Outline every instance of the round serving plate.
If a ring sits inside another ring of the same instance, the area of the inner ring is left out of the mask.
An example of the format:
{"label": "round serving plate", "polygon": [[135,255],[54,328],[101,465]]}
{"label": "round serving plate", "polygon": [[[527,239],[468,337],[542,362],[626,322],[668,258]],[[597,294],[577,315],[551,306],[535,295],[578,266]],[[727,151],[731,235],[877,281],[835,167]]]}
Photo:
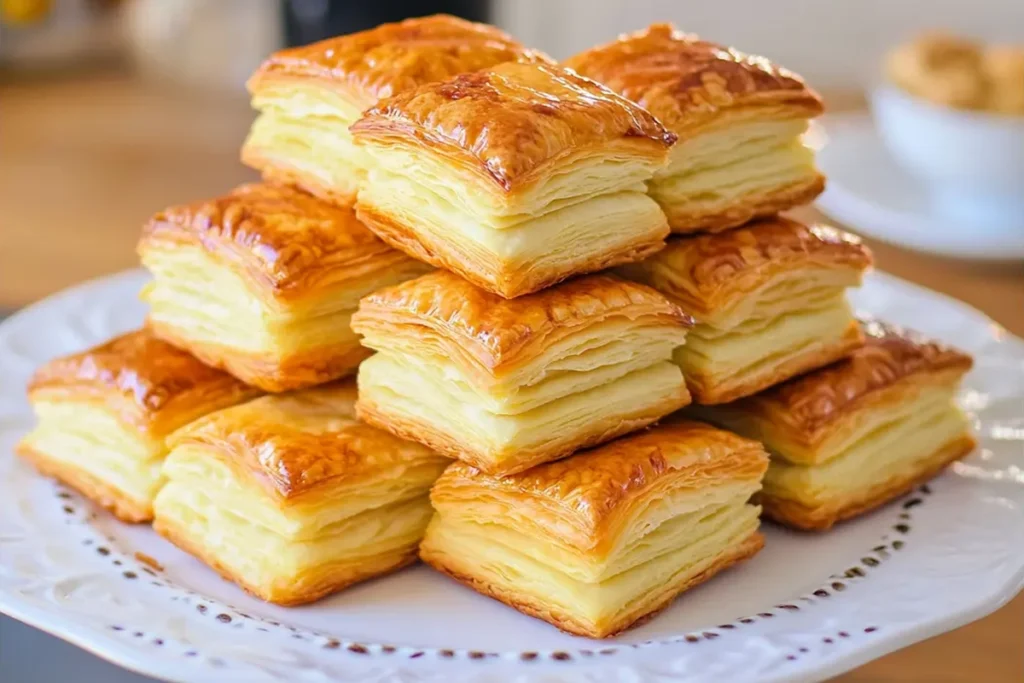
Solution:
{"label": "round serving plate", "polygon": [[979,451],[931,483],[872,514],[821,535],[794,533],[766,524],[767,546],[757,557],[685,595],[651,622],[605,642],[570,636],[476,594],[422,566],[372,581],[305,608],[277,608],[252,598],[156,536],[147,526],[124,526],[68,490],[41,477],[12,454],[14,443],[33,423],[23,388],[33,369],[53,356],[83,349],[140,324],[144,312],[135,295],[146,276],[133,271],[84,284],[18,313],[0,326],[0,610],[126,667],[163,679],[186,681],[535,681],[785,681],[820,679],[990,613],[1024,587],[1024,344],[970,307],[881,273],[872,274],[854,299],[859,310],[933,335],[974,353],[978,364],[967,380],[962,400],[977,422]]}

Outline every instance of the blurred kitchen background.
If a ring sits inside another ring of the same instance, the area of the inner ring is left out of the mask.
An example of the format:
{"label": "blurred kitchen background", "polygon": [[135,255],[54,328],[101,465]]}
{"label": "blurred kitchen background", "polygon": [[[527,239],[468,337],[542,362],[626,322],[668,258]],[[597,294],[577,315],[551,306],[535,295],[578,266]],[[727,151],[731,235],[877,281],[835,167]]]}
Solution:
{"label": "blurred kitchen background", "polygon": [[[408,17],[443,12],[495,23],[523,41],[560,58],[655,21],[672,21],[685,30],[771,58],[802,74],[825,95],[831,110],[856,112],[865,108],[865,92],[878,82],[885,53],[922,30],[940,28],[983,41],[1024,44],[1024,0],[627,0],[71,0],[0,0],[0,316],[85,279],[135,266],[134,244],[143,220],[166,205],[215,195],[256,176],[238,163],[238,148],[252,119],[244,88],[245,77],[273,50]],[[1023,681],[1024,673],[1024,601],[1019,598],[1011,606],[969,627],[898,653],[841,678],[845,681]],[[1024,259],[985,263],[920,252],[870,239],[880,268],[968,301],[1017,334],[1024,334]],[[0,681],[19,683],[64,680],[112,683],[143,680],[0,616]]]}

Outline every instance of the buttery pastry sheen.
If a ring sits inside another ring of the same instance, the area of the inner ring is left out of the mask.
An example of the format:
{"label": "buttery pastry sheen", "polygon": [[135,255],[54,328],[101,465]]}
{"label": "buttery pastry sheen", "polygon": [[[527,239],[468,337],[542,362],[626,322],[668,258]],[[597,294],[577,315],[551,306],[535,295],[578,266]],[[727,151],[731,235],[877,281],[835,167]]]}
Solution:
{"label": "buttery pastry sheen", "polygon": [[823,112],[822,100],[799,76],[758,56],[747,55],[682,32],[667,24],[656,24],[644,30],[621,36],[614,42],[585,51],[565,61],[566,66],[605,85],[649,110],[680,138],[666,167],[658,172],[649,184],[650,195],[663,207],[674,232],[721,231],[810,201],[824,189],[824,179],[815,168],[812,151],[800,141],[810,119]]}
{"label": "buttery pastry sheen", "polygon": [[265,178],[294,184],[326,200],[350,205],[365,177],[366,158],[353,145],[348,129],[361,112],[382,99],[412,88],[529,55],[544,59],[496,28],[443,14],[380,25],[373,29],[279,51],[266,60],[248,82],[254,108],[261,111],[242,149],[243,162],[261,171]]}
{"label": "buttery pastry sheen", "polygon": [[385,241],[421,260],[452,271],[486,290],[511,298],[542,289],[568,277],[643,258],[663,247],[668,228],[664,214],[647,194],[644,184],[664,163],[675,137],[645,110],[572,71],[537,60],[521,60],[421,87],[380,102],[350,128],[356,142],[372,160],[367,183],[360,189],[357,205],[358,216]]}
{"label": "buttery pastry sheen", "polygon": [[732,404],[701,409],[696,413],[737,433],[762,441],[773,455],[761,499],[767,515],[785,524],[803,529],[827,529],[837,522],[864,513],[895,498],[941,471],[947,464],[969,453],[975,445],[967,419],[955,403],[962,376],[971,369],[972,359],[960,351],[899,328],[877,322],[865,323],[867,343],[847,359]]}
{"label": "buttery pastry sheen", "polygon": [[347,381],[307,390],[262,398],[209,415],[172,436],[164,473],[168,482],[156,498],[154,529],[257,597],[282,605],[306,604],[357,582],[386,573],[416,561],[417,546],[432,513],[427,492],[449,461],[417,444],[405,441],[358,422],[354,413],[355,383]]}
{"label": "buttery pastry sheen", "polygon": [[248,383],[273,392],[310,386],[350,374],[368,354],[348,322],[363,294],[426,273],[430,268],[383,244],[357,219],[352,210],[325,204],[302,192],[283,186],[255,184],[242,186],[222,197],[167,209],[149,220],[138,248],[142,261],[155,277],[143,290],[142,298],[152,306],[146,323],[156,335],[192,353],[208,364],[226,370]]}
{"label": "buttery pastry sheen", "polygon": [[643,427],[690,402],[681,371],[670,361],[673,349],[684,342],[690,321],[680,309],[652,289],[603,274],[584,277],[511,301],[485,291],[446,271],[438,271],[367,296],[352,320],[353,327],[377,354],[362,364],[359,373],[359,416],[368,422],[495,474],[517,472]]}
{"label": "buttery pastry sheen", "polygon": [[688,381],[695,402],[705,404],[725,403],[754,393],[789,378],[840,359],[864,343],[862,334],[845,297],[845,288],[858,285],[871,262],[871,254],[854,235],[821,225],[808,225],[777,216],[722,233],[673,238],[666,249],[643,262],[620,268],[621,274],[658,289],[698,321],[684,345],[673,354]]}
{"label": "buttery pastry sheen", "polygon": [[152,518],[152,501],[162,483],[160,469],[167,450],[164,440],[171,432],[199,417],[258,395],[258,391],[215,369],[209,368],[192,356],[154,337],[149,331],[143,330],[126,333],[92,349],[51,361],[37,370],[28,387],[29,398],[39,423],[16,447],[17,453],[34,464],[43,473],[61,480],[126,522],[143,522]]}
{"label": "buttery pastry sheen", "polygon": [[564,460],[508,476],[490,476],[463,462],[450,466],[435,485],[430,496],[436,512],[419,550],[423,561],[482,593],[571,633],[598,638],[613,635],[651,617],[684,591],[757,552],[764,542],[758,530],[759,508],[747,502],[759,489],[769,459],[760,444],[702,423],[676,419]]}

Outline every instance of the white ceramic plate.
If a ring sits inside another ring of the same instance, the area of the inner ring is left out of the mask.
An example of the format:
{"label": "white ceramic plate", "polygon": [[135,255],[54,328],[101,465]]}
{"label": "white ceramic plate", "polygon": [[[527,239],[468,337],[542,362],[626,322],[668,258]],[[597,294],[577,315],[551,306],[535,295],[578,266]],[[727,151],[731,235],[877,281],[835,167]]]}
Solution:
{"label": "white ceramic plate", "polygon": [[[873,274],[855,299],[860,309],[952,341],[978,357],[962,400],[977,419],[981,450],[940,478],[882,510],[823,535],[798,534],[768,526],[766,549],[751,561],[688,594],[651,622],[610,641],[597,642],[567,635],[472,592],[423,567],[413,568],[304,608],[276,608],[252,599],[143,527],[125,527],[34,472],[11,455],[14,443],[32,424],[22,388],[35,366],[56,355],[82,349],[139,324],[144,313],[135,295],[145,276],[132,272],[84,284],[19,313],[0,326],[0,610],[131,669],[169,680],[234,682],[583,680],[588,681],[770,681],[820,679],[991,612],[1021,590],[1024,576],[1024,344],[967,306],[882,274]],[[163,569],[151,569],[136,552],[155,558]]]}
{"label": "white ceramic plate", "polygon": [[1024,261],[1024,214],[1012,222],[983,220],[980,216],[973,222],[942,216],[932,205],[922,184],[895,163],[886,150],[868,114],[840,114],[827,116],[812,129],[809,139],[818,150],[817,163],[828,179],[825,191],[815,203],[826,214],[861,234],[911,249],[957,258],[1002,261]]}

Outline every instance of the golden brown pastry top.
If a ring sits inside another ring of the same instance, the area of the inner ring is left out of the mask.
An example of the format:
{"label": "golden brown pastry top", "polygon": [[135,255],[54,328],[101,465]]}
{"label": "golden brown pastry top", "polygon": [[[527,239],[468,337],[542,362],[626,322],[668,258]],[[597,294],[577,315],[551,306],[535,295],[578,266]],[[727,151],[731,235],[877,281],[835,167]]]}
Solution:
{"label": "golden brown pastry top", "polygon": [[643,262],[623,267],[621,273],[652,286],[681,304],[684,309],[698,317],[766,284],[781,273],[810,268],[845,269],[861,273],[873,263],[871,253],[856,236],[825,225],[807,225],[788,218],[776,217],[758,221],[737,229],[719,233],[682,237],[670,240],[666,248]]}
{"label": "golden brown pastry top", "polygon": [[376,482],[384,478],[398,478],[408,469],[427,464],[436,465],[438,471],[449,461],[418,444],[404,440],[360,422],[355,416],[356,386],[352,380],[302,391],[267,396],[211,414],[189,425],[172,436],[170,446],[200,445],[225,462],[241,475],[252,479],[270,494],[285,501],[328,488],[332,490]]}
{"label": "golden brown pastry top", "polygon": [[381,242],[357,217],[353,209],[328,204],[298,190],[284,186],[260,183],[243,185],[221,197],[168,208],[155,215],[145,226],[139,247],[140,253],[158,244],[193,244],[239,268],[249,282],[272,297],[285,299],[361,277],[411,259]]}
{"label": "golden brown pastry top", "polygon": [[492,500],[516,506],[549,533],[581,549],[591,549],[609,543],[647,496],[685,489],[697,490],[743,481],[759,481],[767,469],[768,457],[761,444],[701,422],[675,419],[560,461],[543,464],[518,474],[499,477],[487,474],[463,462],[457,462],[449,467],[434,486],[430,497],[437,509],[468,504],[485,505]]}
{"label": "golden brown pastry top", "polygon": [[793,379],[728,406],[731,410],[769,417],[795,435],[812,442],[833,424],[857,410],[874,395],[912,377],[926,383],[930,377],[945,381],[956,381],[973,367],[973,359],[963,352],[914,332],[876,321],[862,323],[867,343],[847,358],[825,368]]}
{"label": "golden brown pastry top", "polygon": [[399,144],[420,147],[469,172],[473,172],[506,193],[537,179],[549,163],[576,155],[601,154],[603,150],[662,160],[675,139],[650,113],[600,85],[567,69],[538,60],[507,62],[491,68],[416,88],[381,102],[369,110],[350,129],[356,140],[380,145]]}
{"label": "golden brown pastry top", "polygon": [[158,339],[145,328],[121,335],[86,351],[55,359],[38,369],[29,383],[28,390],[33,401],[46,396],[47,400],[97,401],[114,411],[127,423],[156,436],[166,434],[202,414],[259,395],[259,391],[242,383],[227,373],[208,367],[186,352]]}
{"label": "golden brown pastry top", "polygon": [[381,25],[369,30],[335,37],[304,46],[285,49],[271,55],[258,69],[247,84],[251,92],[257,92],[263,82],[278,79],[317,79],[329,87],[340,89],[360,109],[365,109],[380,99],[423,84],[445,80],[457,74],[479,70],[533,53],[509,35],[490,25],[475,23],[447,15],[435,15]]}
{"label": "golden brown pastry top", "polygon": [[565,65],[599,82],[648,109],[671,130],[679,132],[726,108],[781,105],[799,108],[804,116],[816,116],[824,110],[820,98],[800,77],[762,57],[750,55],[703,40],[694,35],[681,32],[669,24],[655,24],[646,29],[619,37],[616,41],[590,49],[567,60]]}
{"label": "golden brown pastry top", "polygon": [[411,336],[421,354],[435,353],[461,364],[478,364],[498,375],[505,368],[541,353],[552,340],[607,319],[618,317],[636,318],[645,317],[667,325],[690,326],[691,319],[662,295],[648,287],[607,275],[593,275],[577,278],[529,295],[510,300],[481,289],[452,273],[439,270],[416,279],[378,291],[363,298],[352,320],[353,330],[365,335],[386,333],[392,337]]}

